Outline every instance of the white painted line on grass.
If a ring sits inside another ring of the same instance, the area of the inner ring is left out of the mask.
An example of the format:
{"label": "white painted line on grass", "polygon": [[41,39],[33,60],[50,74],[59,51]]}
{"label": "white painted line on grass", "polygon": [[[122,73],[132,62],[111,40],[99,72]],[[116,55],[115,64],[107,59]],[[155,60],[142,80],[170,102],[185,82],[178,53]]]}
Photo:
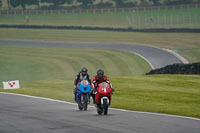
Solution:
{"label": "white painted line on grass", "polygon": [[[128,110],[122,109],[110,108],[108,109],[119,111],[133,113],[145,114],[152,115],[162,116],[169,117],[180,118],[193,120],[200,121],[200,119],[191,117],[183,116],[173,115],[158,113],[147,112],[137,111]],[[49,98],[40,97],[27,95],[21,94],[12,93],[4,92],[0,92],[0,94],[6,94],[10,95],[21,96],[25,97],[38,99],[51,101],[55,102],[64,103],[71,105],[78,105],[75,103],[69,102],[58,100],[53,99]],[[91,107],[95,107],[93,106],[88,106]]]}

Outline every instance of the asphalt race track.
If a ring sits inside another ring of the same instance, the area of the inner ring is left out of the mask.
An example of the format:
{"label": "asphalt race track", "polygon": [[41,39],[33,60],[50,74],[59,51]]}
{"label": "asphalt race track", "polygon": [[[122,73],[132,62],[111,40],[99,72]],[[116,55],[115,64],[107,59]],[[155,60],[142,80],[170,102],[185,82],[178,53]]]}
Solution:
{"label": "asphalt race track", "polygon": [[97,115],[95,107],[89,107],[87,111],[78,111],[77,105],[61,102],[35,98],[17,95],[13,95],[4,93],[0,93],[0,133],[199,133],[200,129],[200,119],[185,118],[180,117],[155,114],[142,113],[138,112],[128,112],[111,109],[110,108],[107,116],[101,115]]}
{"label": "asphalt race track", "polygon": [[61,42],[57,42],[39,41],[34,41],[16,40],[0,40],[0,45],[25,45],[44,46],[65,47],[76,48],[97,48],[110,49],[127,51],[135,53],[147,60],[153,69],[158,68],[164,67],[164,66],[176,63],[183,63],[183,61],[179,58],[170,52],[167,51],[156,47],[144,45],[130,44],[123,44],[105,43],[77,43]]}

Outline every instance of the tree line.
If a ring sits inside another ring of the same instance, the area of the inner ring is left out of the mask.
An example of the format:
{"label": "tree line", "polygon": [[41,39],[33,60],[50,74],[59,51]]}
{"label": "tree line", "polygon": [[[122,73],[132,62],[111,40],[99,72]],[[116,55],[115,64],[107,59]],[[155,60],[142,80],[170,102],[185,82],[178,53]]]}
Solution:
{"label": "tree line", "polygon": [[[119,7],[127,8],[125,7],[152,6],[171,5],[190,4],[200,4],[200,0],[6,0],[9,10],[12,6],[12,8],[16,8],[20,6],[25,10],[27,6],[31,5],[35,5],[40,9],[46,8],[47,9],[51,9],[70,8],[105,8],[116,7],[121,8]],[[3,0],[0,0],[0,6],[2,6],[2,4]],[[67,6],[62,6],[64,5],[69,5]]]}

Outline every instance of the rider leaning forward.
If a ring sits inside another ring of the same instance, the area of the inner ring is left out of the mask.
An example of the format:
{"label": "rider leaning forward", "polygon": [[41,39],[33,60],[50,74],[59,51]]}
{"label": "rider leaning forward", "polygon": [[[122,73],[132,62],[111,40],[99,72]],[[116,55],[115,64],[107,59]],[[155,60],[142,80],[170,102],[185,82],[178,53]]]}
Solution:
{"label": "rider leaning forward", "polygon": [[93,99],[93,103],[95,104],[95,96],[94,92],[97,92],[98,85],[102,83],[102,82],[106,82],[106,83],[110,84],[110,88],[111,88],[113,93],[114,89],[113,90],[112,85],[109,80],[107,76],[105,74],[104,76],[104,71],[101,69],[97,70],[97,74],[93,77],[92,85],[91,82],[90,78],[87,72],[87,68],[85,67],[83,67],[79,73],[77,75],[74,81],[74,94],[76,95],[78,88],[78,83],[82,81],[82,80],[86,80],[91,84],[92,88],[91,95]]}
{"label": "rider leaning forward", "polygon": [[[111,89],[112,89],[112,93],[114,90],[112,87],[112,84],[110,82],[108,78],[108,76],[104,75],[104,71],[102,69],[98,69],[100,70],[97,70],[97,74],[93,77],[92,85],[91,85],[94,92],[97,92],[98,85],[102,83],[103,82],[105,82],[109,84]],[[92,99],[93,97],[93,101],[95,104],[95,97],[94,93],[91,93]]]}
{"label": "rider leaning forward", "polygon": [[82,80],[86,80],[90,83],[88,84],[91,84],[91,80],[88,73],[86,72],[88,71],[86,67],[82,67],[80,72],[76,75],[76,77],[74,81],[74,93],[75,97],[78,89],[78,85]]}

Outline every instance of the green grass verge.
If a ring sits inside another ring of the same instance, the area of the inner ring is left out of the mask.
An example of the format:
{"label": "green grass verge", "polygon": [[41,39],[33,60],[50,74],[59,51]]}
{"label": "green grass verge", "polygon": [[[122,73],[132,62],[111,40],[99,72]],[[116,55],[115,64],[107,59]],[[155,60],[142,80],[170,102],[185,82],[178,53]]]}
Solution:
{"label": "green grass verge", "polygon": [[22,82],[28,82],[37,80],[58,79],[67,78],[71,78],[75,76],[80,70],[81,66],[86,66],[89,70],[91,76],[95,74],[97,69],[100,68],[104,69],[106,74],[110,76],[131,75],[141,75],[147,73],[151,69],[148,63],[138,56],[131,53],[119,51],[106,50],[100,49],[81,49],[65,48],[47,47],[25,46],[11,46],[1,45],[0,48],[0,82],[2,81],[19,79]]}
{"label": "green grass verge", "polygon": [[191,62],[199,62],[200,60],[200,37],[199,39],[200,34],[198,33],[147,33],[125,32],[121,32],[99,31],[88,31],[80,30],[82,31],[76,30],[50,30],[30,29],[0,29],[0,39],[12,39],[33,40],[55,41],[80,42],[106,42],[119,43],[142,44],[151,45],[163,48],[167,48],[173,50],[174,50],[183,56],[188,60]]}
{"label": "green grass verge", "polygon": [[[115,89],[115,92],[113,96],[112,103],[111,107],[133,110],[142,111],[155,112],[187,116],[195,117],[200,118],[200,87],[199,89],[200,83],[200,76],[184,75],[154,75],[152,76],[124,76],[110,77],[111,82],[112,82]],[[31,95],[56,99],[73,102],[72,93],[73,83],[73,79],[62,79],[60,80],[56,80],[34,81],[35,82],[26,83],[21,85],[21,89],[11,90],[7,90],[5,92],[10,92]],[[5,90],[0,89],[3,93]]]}
{"label": "green grass verge", "polygon": [[[125,28],[129,27],[138,28],[200,28],[200,8],[184,8],[180,9],[178,8],[174,8],[169,10],[163,9],[157,9],[142,11],[133,11],[115,12],[107,13],[109,12],[103,13],[83,13],[51,14],[29,14],[29,24],[32,25],[45,25],[78,26],[87,26],[110,27],[121,27]],[[0,16],[0,24],[25,24],[26,22],[26,14],[18,14],[16,15],[4,15]]]}

